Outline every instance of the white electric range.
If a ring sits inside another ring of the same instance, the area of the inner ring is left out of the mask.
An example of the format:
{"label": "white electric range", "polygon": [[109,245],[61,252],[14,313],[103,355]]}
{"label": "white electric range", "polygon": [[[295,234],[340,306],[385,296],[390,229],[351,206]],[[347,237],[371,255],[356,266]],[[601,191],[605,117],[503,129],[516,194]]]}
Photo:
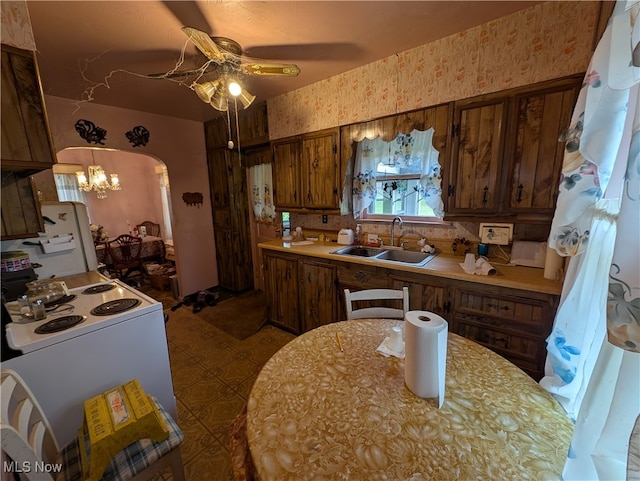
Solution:
{"label": "white electric range", "polygon": [[146,392],[157,397],[161,404],[175,417],[176,412],[162,304],[118,280],[109,280],[68,290],[70,295],[57,304],[49,307],[46,320],[25,322],[11,303],[5,304],[13,320],[6,325],[6,337],[10,347],[22,352],[21,356],[2,362],[2,369],[13,369],[23,377],[43,408],[61,445],[73,439],[82,423],[85,400],[136,377]]}

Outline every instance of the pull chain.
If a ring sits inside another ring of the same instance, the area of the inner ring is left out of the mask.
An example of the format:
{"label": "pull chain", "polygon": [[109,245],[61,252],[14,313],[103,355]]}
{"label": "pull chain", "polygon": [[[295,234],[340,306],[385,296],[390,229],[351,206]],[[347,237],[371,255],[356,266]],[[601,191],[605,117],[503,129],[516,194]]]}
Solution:
{"label": "pull chain", "polygon": [[228,147],[230,150],[233,149],[234,145],[232,138],[231,123],[230,114],[229,116],[228,99],[227,101],[227,107],[226,111],[228,128],[228,139],[229,137],[228,143]]}
{"label": "pull chain", "polygon": [[237,145],[239,160],[241,156],[241,150],[239,132],[238,110],[237,105],[237,99],[238,98],[234,97],[235,115],[236,125]]}

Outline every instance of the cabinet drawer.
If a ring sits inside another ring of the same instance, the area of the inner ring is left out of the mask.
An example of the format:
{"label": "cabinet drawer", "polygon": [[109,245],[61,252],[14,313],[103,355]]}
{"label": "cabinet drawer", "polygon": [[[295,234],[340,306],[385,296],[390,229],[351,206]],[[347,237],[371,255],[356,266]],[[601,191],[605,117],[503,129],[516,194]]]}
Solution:
{"label": "cabinet drawer", "polygon": [[459,290],[456,301],[456,312],[475,315],[483,317],[489,316],[494,318],[511,322],[504,323],[502,327],[506,327],[510,324],[517,325],[518,328],[524,328],[531,332],[547,335],[548,323],[547,305],[542,301],[528,300],[483,294],[467,291]]}
{"label": "cabinet drawer", "polygon": [[352,267],[338,267],[338,279],[340,284],[359,289],[390,288],[390,280],[388,270],[380,268],[363,267],[354,264]]}
{"label": "cabinet drawer", "polygon": [[541,357],[544,353],[544,341],[541,339],[534,339],[516,335],[502,331],[489,328],[475,324],[464,318],[456,317],[454,323],[453,332],[467,338],[475,341],[501,355],[520,367],[529,371],[539,371]]}

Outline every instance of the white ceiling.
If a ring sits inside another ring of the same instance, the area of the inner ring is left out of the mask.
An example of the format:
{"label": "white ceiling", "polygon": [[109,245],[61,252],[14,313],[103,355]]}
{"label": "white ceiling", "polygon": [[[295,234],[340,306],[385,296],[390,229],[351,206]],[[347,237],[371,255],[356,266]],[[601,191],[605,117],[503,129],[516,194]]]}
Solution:
{"label": "white ceiling", "polygon": [[185,45],[185,62],[180,69],[202,66],[204,58],[180,30],[182,26],[191,26],[217,36],[231,37],[242,46],[245,54],[251,57],[299,65],[302,71],[297,78],[247,78],[244,83],[246,88],[257,96],[256,102],[268,99],[386,57],[532,6],[540,1],[264,1],[50,1],[27,0],[38,53],[38,61],[45,94],[79,100],[88,98],[97,103],[205,122],[221,114],[200,101],[192,90],[176,82],[146,78],[146,74],[167,72],[174,68]]}

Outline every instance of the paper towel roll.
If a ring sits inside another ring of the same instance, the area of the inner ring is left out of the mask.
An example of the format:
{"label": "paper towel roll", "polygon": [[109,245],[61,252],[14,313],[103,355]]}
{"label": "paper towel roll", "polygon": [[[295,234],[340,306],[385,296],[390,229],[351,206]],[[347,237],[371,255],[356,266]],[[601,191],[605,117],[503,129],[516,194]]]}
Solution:
{"label": "paper towel roll", "polygon": [[547,246],[546,254],[544,270],[544,278],[554,280],[560,279],[562,276],[562,272],[564,265],[564,257],[560,256],[553,248]]}
{"label": "paper towel roll", "polygon": [[405,315],[405,382],[408,388],[416,395],[423,398],[438,398],[438,406],[440,407],[444,400],[444,389],[445,383],[448,322],[436,314],[426,311],[408,311]]}

